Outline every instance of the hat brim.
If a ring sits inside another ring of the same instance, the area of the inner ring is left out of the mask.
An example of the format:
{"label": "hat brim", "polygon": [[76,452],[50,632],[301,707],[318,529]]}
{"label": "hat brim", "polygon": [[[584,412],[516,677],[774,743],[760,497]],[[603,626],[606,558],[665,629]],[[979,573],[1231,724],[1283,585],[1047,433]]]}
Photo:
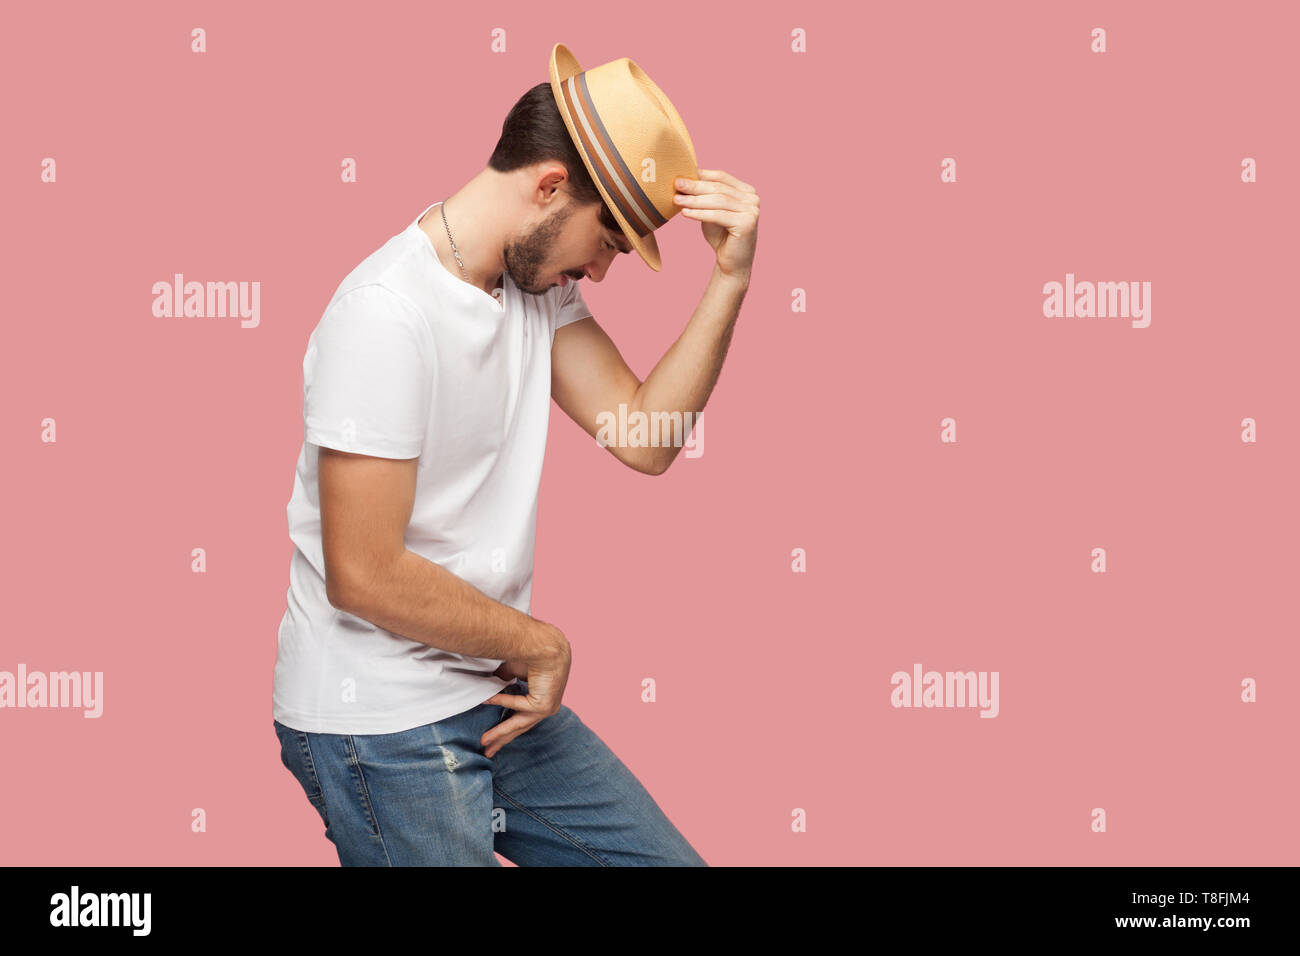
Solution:
{"label": "hat brim", "polygon": [[617,222],[628,241],[652,270],[661,272],[661,259],[659,249],[653,231],[641,236],[634,231],[620,212],[616,203],[612,200],[584,149],[563,95],[562,84],[582,71],[577,59],[564,44],[556,43],[550,58],[549,73],[554,99],[572,140],[592,180],[601,194],[607,207]]}

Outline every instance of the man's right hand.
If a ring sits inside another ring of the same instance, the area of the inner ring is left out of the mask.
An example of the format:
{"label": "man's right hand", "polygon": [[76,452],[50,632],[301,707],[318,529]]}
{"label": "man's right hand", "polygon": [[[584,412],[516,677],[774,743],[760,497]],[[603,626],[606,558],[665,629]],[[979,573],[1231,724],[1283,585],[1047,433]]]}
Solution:
{"label": "man's right hand", "polygon": [[[519,664],[526,666],[527,695],[499,693],[487,699],[484,703],[495,704],[517,711],[506,720],[487,731],[481,739],[485,755],[490,758],[506,744],[560,709],[571,665],[571,649],[569,643],[558,628],[544,622],[539,652],[520,662],[505,662],[502,666],[514,673]],[[496,676],[504,676],[499,668]]]}

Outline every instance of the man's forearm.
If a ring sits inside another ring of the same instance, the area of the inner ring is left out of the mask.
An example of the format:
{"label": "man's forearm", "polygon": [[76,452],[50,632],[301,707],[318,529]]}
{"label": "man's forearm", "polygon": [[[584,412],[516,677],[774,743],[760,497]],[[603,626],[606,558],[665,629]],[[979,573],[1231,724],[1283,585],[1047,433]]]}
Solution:
{"label": "man's forearm", "polygon": [[[715,268],[705,292],[685,329],[656,365],[637,391],[630,409],[651,416],[658,412],[690,413],[692,419],[703,410],[720,374],[748,283],[724,275]],[[645,453],[660,456],[661,468],[666,468],[680,450],[680,446],[666,444],[644,448]]]}
{"label": "man's forearm", "polygon": [[351,582],[335,606],[401,636],[455,653],[492,659],[524,661],[540,658],[553,651],[552,626],[491,598],[466,581],[441,566],[407,549],[390,563],[377,568],[367,576]]}

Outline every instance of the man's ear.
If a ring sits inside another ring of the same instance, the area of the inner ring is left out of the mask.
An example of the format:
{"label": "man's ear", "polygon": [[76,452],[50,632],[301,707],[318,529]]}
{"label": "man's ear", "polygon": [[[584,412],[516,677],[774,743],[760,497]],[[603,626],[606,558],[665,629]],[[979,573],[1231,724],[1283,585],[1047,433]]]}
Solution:
{"label": "man's ear", "polygon": [[548,162],[541,165],[540,171],[541,176],[538,182],[538,189],[543,190],[548,196],[556,192],[560,192],[572,200],[571,184],[568,178],[567,172],[562,164],[553,162]]}

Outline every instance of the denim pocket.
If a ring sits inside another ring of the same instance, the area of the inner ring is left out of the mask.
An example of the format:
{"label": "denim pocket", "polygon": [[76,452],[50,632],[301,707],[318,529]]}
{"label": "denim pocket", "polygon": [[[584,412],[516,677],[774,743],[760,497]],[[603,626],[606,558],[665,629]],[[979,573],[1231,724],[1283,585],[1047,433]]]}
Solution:
{"label": "denim pocket", "polygon": [[329,835],[329,820],[322,788],[316,773],[308,739],[306,733],[289,728],[275,721],[275,729],[281,745],[281,761],[299,782],[312,806],[316,809]]}

